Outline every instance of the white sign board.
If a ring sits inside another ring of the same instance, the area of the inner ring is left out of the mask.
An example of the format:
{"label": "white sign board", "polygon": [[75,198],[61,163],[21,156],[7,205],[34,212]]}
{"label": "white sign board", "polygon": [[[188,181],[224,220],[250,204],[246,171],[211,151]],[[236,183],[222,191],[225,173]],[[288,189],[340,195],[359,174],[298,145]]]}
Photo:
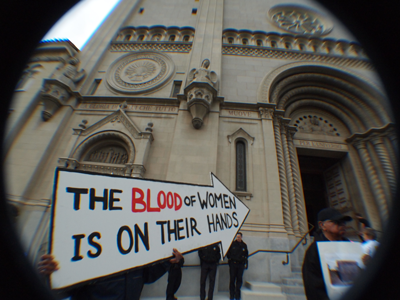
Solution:
{"label": "white sign board", "polygon": [[196,185],[131,178],[58,169],[56,172],[52,216],[52,227],[50,239],[50,252],[59,263],[59,270],[51,274],[51,288],[63,288],[81,282],[126,270],[170,257],[174,247],[183,254],[205,246],[220,242],[223,256],[225,256],[235,236],[249,213],[249,209],[224,186],[215,176],[211,173],[211,186]]}
{"label": "white sign board", "polygon": [[363,253],[361,243],[357,242],[317,242],[323,276],[329,299],[332,300],[337,300],[341,298],[352,284],[364,266],[361,259]]}

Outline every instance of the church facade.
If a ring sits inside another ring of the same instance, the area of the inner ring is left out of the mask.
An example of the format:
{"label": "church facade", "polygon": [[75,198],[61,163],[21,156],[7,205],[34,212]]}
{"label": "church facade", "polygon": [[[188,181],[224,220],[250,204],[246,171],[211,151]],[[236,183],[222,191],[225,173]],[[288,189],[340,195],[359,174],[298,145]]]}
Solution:
{"label": "church facade", "polygon": [[[308,232],[316,223],[317,212],[324,207],[333,207],[348,215],[362,213],[378,231],[387,220],[391,201],[396,189],[397,142],[389,103],[371,63],[353,36],[324,8],[309,0],[282,1],[238,0],[194,0],[190,1],[122,0],[81,51],[68,41],[44,41],[38,46],[17,86],[9,117],[5,145],[8,200],[19,209],[18,228],[27,254],[34,263],[46,251],[55,167],[150,179],[209,185],[212,171],[251,211],[241,230],[251,253],[261,250],[291,250]],[[259,252],[250,257],[244,280],[277,283],[300,267],[307,243],[303,240],[285,265],[286,255],[281,253]],[[183,283],[178,295],[197,295],[200,272],[196,266],[184,269]],[[228,291],[228,268],[220,265],[216,291]],[[144,289],[144,296],[163,296],[165,281],[160,280],[158,289]],[[196,253],[186,255],[186,263],[193,266],[199,263]],[[356,237],[358,223],[351,222],[348,229],[349,237]]]}

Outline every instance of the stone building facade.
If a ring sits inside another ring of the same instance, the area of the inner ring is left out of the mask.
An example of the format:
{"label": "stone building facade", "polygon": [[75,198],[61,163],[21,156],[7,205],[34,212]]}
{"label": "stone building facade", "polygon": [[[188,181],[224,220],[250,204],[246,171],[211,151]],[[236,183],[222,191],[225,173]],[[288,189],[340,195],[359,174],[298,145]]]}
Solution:
{"label": "stone building facade", "polygon": [[[19,208],[18,228],[27,254],[34,263],[46,248],[55,168],[59,167],[134,177],[209,185],[211,171],[252,210],[241,230],[251,252],[264,249],[290,251],[316,221],[316,212],[325,207],[335,207],[345,214],[362,213],[378,231],[387,220],[391,199],[395,192],[397,143],[389,104],[372,64],[352,35],[324,8],[309,0],[281,1],[261,0],[194,0],[190,1],[122,0],[81,52],[69,41],[49,41],[41,43],[32,57],[17,86],[9,117],[5,144],[8,200]],[[300,267],[307,244],[301,243],[290,257],[289,264],[283,264],[286,254],[260,252],[250,257],[250,268],[245,273],[245,280],[278,283]],[[187,273],[179,293],[183,295],[198,295],[199,268],[184,268]],[[227,291],[227,266],[220,266],[217,284],[218,291]],[[197,254],[187,254],[186,264],[198,264]],[[157,295],[161,289],[144,289],[144,295]],[[349,227],[349,236],[355,236],[357,224],[353,222]],[[166,282],[162,280],[155,285],[163,286]]]}

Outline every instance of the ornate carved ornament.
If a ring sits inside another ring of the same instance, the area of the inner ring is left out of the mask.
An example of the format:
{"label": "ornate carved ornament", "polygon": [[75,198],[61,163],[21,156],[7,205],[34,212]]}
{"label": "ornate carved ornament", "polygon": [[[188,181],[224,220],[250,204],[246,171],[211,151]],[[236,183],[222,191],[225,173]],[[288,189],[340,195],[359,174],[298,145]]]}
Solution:
{"label": "ornate carved ornament", "polygon": [[293,124],[297,128],[298,132],[302,133],[306,133],[318,135],[339,136],[340,134],[336,127],[328,120],[322,117],[314,115],[305,115],[298,118]]}
{"label": "ornate carved ornament", "polygon": [[378,137],[376,136],[382,137],[386,136],[390,137],[393,133],[393,128],[394,130],[395,126],[393,123],[389,123],[385,125],[385,126],[377,128],[370,128],[370,129],[363,133],[356,133],[352,135],[348,138],[345,141],[353,144],[361,140],[366,141],[371,138]]}
{"label": "ornate carved ornament", "polygon": [[110,87],[116,91],[130,94],[134,94],[148,92],[158,88],[167,83],[172,76],[175,68],[172,59],[165,54],[151,51],[142,51],[126,55],[118,59],[112,64],[107,72],[107,82]]}
{"label": "ornate carved ornament", "polygon": [[243,128],[240,128],[232,134],[227,136],[229,143],[231,143],[238,138],[242,138],[250,142],[251,145],[253,145],[255,138],[248,134]]}
{"label": "ornate carved ornament", "polygon": [[328,34],[332,30],[333,26],[332,22],[326,17],[320,13],[312,9],[303,6],[297,5],[277,5],[269,10],[268,14],[268,18],[272,21],[274,25],[286,31],[291,32],[296,34],[309,35],[314,35],[319,36]]}
{"label": "ornate carved ornament", "polygon": [[259,108],[260,118],[265,119],[272,120],[274,115],[274,108]]}

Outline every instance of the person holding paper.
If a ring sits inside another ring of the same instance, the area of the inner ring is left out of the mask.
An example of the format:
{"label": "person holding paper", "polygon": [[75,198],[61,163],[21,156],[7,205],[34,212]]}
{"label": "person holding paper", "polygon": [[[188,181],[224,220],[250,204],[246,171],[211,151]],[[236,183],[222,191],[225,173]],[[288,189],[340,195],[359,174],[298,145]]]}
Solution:
{"label": "person holding paper", "polygon": [[326,289],[322,272],[319,254],[317,246],[317,242],[324,241],[326,242],[331,241],[350,241],[344,237],[344,236],[346,230],[344,225],[353,219],[349,216],[344,216],[338,211],[332,208],[327,208],[320,211],[317,216],[319,229],[314,235],[314,240],[306,252],[303,264],[302,270],[305,293],[308,300],[329,300]]}
{"label": "person holding paper", "polygon": [[364,228],[364,229],[361,234],[364,240],[364,243],[362,244],[362,248],[364,255],[362,256],[362,260],[365,266],[373,256],[375,253],[380,243],[376,241],[376,233],[374,229],[370,228]]}
{"label": "person holding paper", "polygon": [[[157,263],[141,268],[134,269],[118,275],[92,281],[87,284],[72,289],[67,296],[71,296],[71,300],[139,300],[144,284],[153,283],[165,274],[169,269],[172,264],[178,264],[183,265],[184,259],[182,255],[177,249],[173,249],[173,256],[175,257],[168,261]],[[59,269],[58,263],[52,255],[43,255],[38,265],[38,270],[41,275],[50,275]]]}

